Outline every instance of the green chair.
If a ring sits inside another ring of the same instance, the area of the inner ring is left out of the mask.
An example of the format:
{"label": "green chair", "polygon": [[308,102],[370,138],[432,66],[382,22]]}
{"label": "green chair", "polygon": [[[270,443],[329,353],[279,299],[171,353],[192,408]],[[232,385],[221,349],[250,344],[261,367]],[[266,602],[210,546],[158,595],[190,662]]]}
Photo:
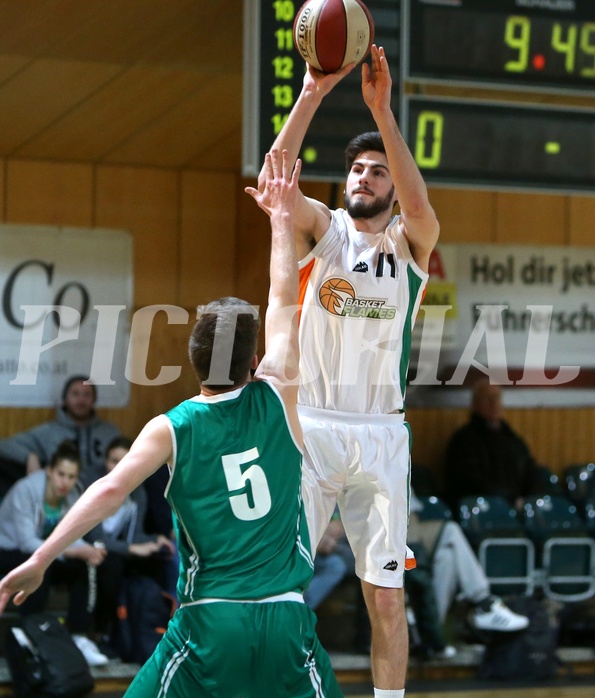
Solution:
{"label": "green chair", "polygon": [[524,509],[525,526],[537,549],[544,593],[547,597],[564,602],[575,602],[588,599],[595,595],[595,543],[579,513],[575,504],[562,496],[548,495],[541,497],[530,497],[525,500]]}
{"label": "green chair", "polygon": [[578,506],[580,512],[584,510],[584,506],[587,500],[591,495],[595,495],[595,463],[572,464],[565,468],[563,472],[563,479],[565,487],[565,496]]}
{"label": "green chair", "polygon": [[420,520],[424,521],[437,520],[452,520],[453,518],[452,511],[448,506],[441,498],[431,495],[433,496],[416,496],[423,508],[416,512]]}
{"label": "green chair", "polygon": [[526,535],[521,521],[516,511],[505,498],[493,496],[465,497],[459,502],[459,518],[461,527],[477,552],[479,561],[488,577],[492,591],[499,594],[519,594],[531,595],[535,587],[535,552],[533,543]]}

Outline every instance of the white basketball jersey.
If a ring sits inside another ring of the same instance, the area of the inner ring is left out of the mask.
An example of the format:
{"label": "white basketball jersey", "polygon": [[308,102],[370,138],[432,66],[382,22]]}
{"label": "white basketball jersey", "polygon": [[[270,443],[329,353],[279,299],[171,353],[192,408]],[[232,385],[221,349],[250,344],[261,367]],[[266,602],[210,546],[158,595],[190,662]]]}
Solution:
{"label": "white basketball jersey", "polygon": [[422,298],[428,275],[419,268],[413,259],[406,238],[398,228],[398,217],[393,217],[384,233],[370,234],[357,231],[343,209],[333,211],[329,229],[307,257],[300,262],[300,300],[302,307],[300,322],[300,389],[298,402],[311,407],[357,413],[382,414],[403,410],[407,369],[409,364],[412,329]]}

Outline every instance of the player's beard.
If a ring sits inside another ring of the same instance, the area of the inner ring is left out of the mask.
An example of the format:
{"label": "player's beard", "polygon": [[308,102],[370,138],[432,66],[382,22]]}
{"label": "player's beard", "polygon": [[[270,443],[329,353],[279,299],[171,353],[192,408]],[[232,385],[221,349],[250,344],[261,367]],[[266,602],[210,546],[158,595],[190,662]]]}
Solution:
{"label": "player's beard", "polygon": [[370,201],[360,199],[360,200],[353,202],[350,195],[344,194],[344,204],[347,211],[351,218],[356,219],[371,219],[388,210],[392,210],[394,198],[394,187],[392,187],[390,192],[383,199],[375,198]]}

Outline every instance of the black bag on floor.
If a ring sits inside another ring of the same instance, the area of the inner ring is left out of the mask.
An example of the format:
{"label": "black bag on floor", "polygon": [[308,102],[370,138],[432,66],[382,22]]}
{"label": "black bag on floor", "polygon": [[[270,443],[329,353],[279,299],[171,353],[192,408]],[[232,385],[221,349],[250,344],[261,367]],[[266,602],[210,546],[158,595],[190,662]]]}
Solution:
{"label": "black bag on floor", "polygon": [[95,686],[88,664],[67,630],[57,617],[48,613],[39,613],[20,618],[10,627],[7,635],[5,651],[12,682],[14,695],[18,698],[26,698],[40,696],[55,698],[77,698],[87,695]]}
{"label": "black bag on floor", "polygon": [[546,605],[542,600],[530,597],[518,597],[506,601],[508,606],[515,612],[527,616],[530,624],[526,629],[515,632],[492,632],[485,649],[478,673],[479,677],[485,679],[505,679],[535,681],[554,678],[559,663],[556,653],[558,642],[558,624],[549,614]]}
{"label": "black bag on floor", "polygon": [[166,631],[169,621],[173,616],[177,607],[176,600],[164,591],[154,579],[140,574],[124,579],[120,590],[118,602],[118,618],[113,645],[123,661],[143,664],[149,658]]}

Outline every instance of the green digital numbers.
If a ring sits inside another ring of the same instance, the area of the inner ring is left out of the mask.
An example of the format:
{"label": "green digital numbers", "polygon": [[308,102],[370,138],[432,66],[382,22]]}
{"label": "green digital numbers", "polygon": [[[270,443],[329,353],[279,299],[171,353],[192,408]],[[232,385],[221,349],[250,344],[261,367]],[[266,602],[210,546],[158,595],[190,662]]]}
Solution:
{"label": "green digital numbers", "polygon": [[415,146],[415,160],[421,168],[435,169],[440,165],[442,150],[442,143],[444,127],[444,117],[440,112],[434,111],[423,111],[418,115],[417,126],[417,134]]}
{"label": "green digital numbers", "polygon": [[592,65],[583,67],[580,71],[580,75],[584,77],[593,78],[595,77],[595,23],[589,22],[583,25],[580,34],[580,49],[584,55],[590,59]]}
{"label": "green digital numbers", "polygon": [[529,57],[529,53],[531,30],[531,25],[530,21],[527,17],[514,15],[509,17],[506,22],[504,41],[509,47],[517,52],[516,59],[507,61],[505,65],[505,70],[511,72],[523,72],[527,69]]}
{"label": "green digital numbers", "polygon": [[273,108],[273,112],[270,120],[275,137],[278,135],[286,121],[294,102],[294,91],[292,85],[292,81],[294,77],[293,38],[292,28],[295,15],[295,4],[290,0],[275,0],[272,5],[274,16],[274,28],[273,35],[277,54],[273,56],[271,61],[274,83],[271,89]]}
{"label": "green digital numbers", "polygon": [[561,24],[557,22],[553,24],[551,43],[554,50],[565,55],[565,68],[566,72],[571,73],[574,71],[575,65],[576,47],[577,41],[577,29],[576,25],[570,25],[567,30],[564,37],[564,30]]}
{"label": "green digital numbers", "polygon": [[277,50],[282,51],[287,51],[292,49],[293,43],[293,35],[291,29],[279,28],[275,33],[276,42],[277,46]]}
{"label": "green digital numbers", "polygon": [[286,108],[290,109],[293,105],[293,90],[291,85],[284,84],[286,85],[275,85],[272,89],[275,107]]}
{"label": "green digital numbers", "polygon": [[[563,59],[564,70],[568,75],[577,73],[582,77],[595,78],[595,23],[591,22],[580,24],[564,24],[554,21],[551,25],[550,45],[543,49],[560,55]],[[515,52],[514,57],[507,61],[504,66],[505,71],[515,73],[524,73],[530,66],[530,44],[532,32],[531,20],[527,17],[518,15],[511,15],[506,19],[504,35],[504,43]],[[541,53],[533,57],[533,67],[538,71],[546,67],[547,59]],[[577,71],[577,65],[581,66]]]}
{"label": "green digital numbers", "polygon": [[295,13],[294,3],[290,0],[275,0],[272,4],[275,11],[275,17],[276,21],[283,22],[288,22],[293,21]]}
{"label": "green digital numbers", "polygon": [[281,114],[277,113],[272,116],[271,120],[272,122],[274,135],[276,136],[279,134],[288,118],[289,114]]}

